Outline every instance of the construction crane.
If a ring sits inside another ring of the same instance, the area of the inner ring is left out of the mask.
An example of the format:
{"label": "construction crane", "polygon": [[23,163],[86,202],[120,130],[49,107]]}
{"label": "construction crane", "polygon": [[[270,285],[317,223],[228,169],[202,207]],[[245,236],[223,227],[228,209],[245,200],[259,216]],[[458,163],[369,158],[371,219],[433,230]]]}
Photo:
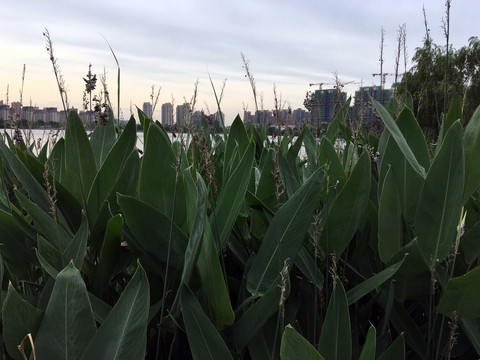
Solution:
{"label": "construction crane", "polygon": [[336,89],[340,91],[340,90],[344,88],[345,85],[352,84],[362,84],[362,82],[358,82],[353,80],[352,81],[344,82],[339,82],[338,85],[335,86]]}
{"label": "construction crane", "polygon": [[313,86],[317,85],[319,86],[319,90],[322,90],[322,86],[325,85],[336,85],[332,83],[321,82],[319,83],[310,83],[309,86]]}
{"label": "construction crane", "polygon": [[381,76],[382,77],[381,82],[381,88],[384,89],[386,81],[386,76],[393,76],[396,74],[390,73],[373,73],[372,75],[373,77],[377,76]]}

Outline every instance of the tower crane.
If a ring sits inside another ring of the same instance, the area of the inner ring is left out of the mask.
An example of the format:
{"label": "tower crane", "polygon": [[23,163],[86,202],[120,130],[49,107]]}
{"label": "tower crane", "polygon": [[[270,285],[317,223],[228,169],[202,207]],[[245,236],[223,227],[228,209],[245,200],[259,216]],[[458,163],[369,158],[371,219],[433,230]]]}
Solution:
{"label": "tower crane", "polygon": [[319,90],[322,90],[322,86],[325,85],[336,85],[332,83],[323,82],[319,82],[321,83],[310,83],[309,86],[313,86],[317,85],[319,86]]}
{"label": "tower crane", "polygon": [[339,82],[338,85],[334,86],[338,89],[336,90],[340,90],[343,89],[345,85],[354,84],[362,84],[362,82],[358,82],[353,80],[352,81],[344,82]]}
{"label": "tower crane", "polygon": [[382,77],[381,82],[381,84],[382,90],[385,86],[386,80],[386,76],[393,76],[396,74],[390,73],[373,73],[372,75],[373,77],[377,76],[381,76]]}

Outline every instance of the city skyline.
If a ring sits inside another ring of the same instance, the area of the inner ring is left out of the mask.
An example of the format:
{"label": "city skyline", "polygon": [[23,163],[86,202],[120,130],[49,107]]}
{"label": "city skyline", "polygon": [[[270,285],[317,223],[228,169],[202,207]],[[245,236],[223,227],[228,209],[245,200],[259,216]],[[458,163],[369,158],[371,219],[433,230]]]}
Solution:
{"label": "city skyline", "polygon": [[[110,44],[120,64],[121,117],[125,119],[161,88],[158,104],[171,102],[177,105],[191,100],[198,79],[195,109],[210,115],[218,111],[210,78],[219,97],[226,78],[221,110],[226,114],[226,123],[230,124],[236,115],[256,111],[252,91],[240,54],[244,54],[255,80],[259,108],[270,109],[275,108],[274,87],[283,108],[301,108],[307,91],[316,89],[311,83],[334,82],[334,72],[344,82],[362,82],[364,86],[379,85],[381,80],[371,74],[380,72],[379,51],[381,27],[385,29],[384,72],[393,73],[397,28],[405,23],[407,32],[408,70],[416,47],[421,47],[425,32],[422,8],[424,4],[431,36],[438,45],[445,43],[441,27],[445,12],[444,2],[427,0],[422,3],[412,0],[399,2],[374,0],[367,2],[321,2],[310,0],[296,2],[263,0],[254,2],[184,1],[168,1],[158,4],[144,0],[125,5],[103,1],[66,4],[55,0],[45,3],[31,1],[2,3],[5,16],[0,24],[2,56],[0,60],[0,100],[6,101],[7,86],[9,102],[18,101],[23,84],[23,104],[62,108],[61,101],[42,33],[47,27],[52,38],[55,56],[66,84],[71,106],[81,110],[85,78],[90,64],[98,79],[106,70],[106,81],[115,113],[117,108],[117,65],[106,41]],[[478,1],[451,2],[450,43],[457,49],[468,44],[469,37],[479,35],[473,14],[480,10]],[[350,83],[343,89],[352,96],[359,85]],[[160,119],[161,106],[157,105],[155,116]],[[393,79],[389,77],[385,86],[390,87]],[[101,85],[99,80],[94,94],[99,92]],[[24,63],[26,70],[23,83],[22,73]],[[94,10],[104,8],[108,17],[102,11]]]}

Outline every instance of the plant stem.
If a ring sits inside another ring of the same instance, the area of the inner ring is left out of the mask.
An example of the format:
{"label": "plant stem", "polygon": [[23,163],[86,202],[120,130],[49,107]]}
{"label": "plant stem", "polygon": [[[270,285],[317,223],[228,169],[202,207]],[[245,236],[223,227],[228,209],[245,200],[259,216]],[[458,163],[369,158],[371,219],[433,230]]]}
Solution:
{"label": "plant stem", "polygon": [[166,299],[168,276],[169,265],[171,250],[172,238],[174,217],[176,200],[177,187],[178,177],[180,172],[182,159],[180,151],[179,156],[177,168],[176,179],[174,189],[172,210],[171,214],[168,244],[167,256],[165,274],[163,290],[162,297],[162,304],[160,314],[160,318],[158,328],[157,344],[156,355],[155,359],[159,359],[161,344],[161,325],[163,317]]}

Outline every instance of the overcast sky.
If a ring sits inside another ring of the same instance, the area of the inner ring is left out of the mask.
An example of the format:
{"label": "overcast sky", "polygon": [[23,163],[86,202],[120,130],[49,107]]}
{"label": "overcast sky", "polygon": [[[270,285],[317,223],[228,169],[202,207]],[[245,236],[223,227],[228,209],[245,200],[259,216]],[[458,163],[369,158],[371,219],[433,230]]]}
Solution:
{"label": "overcast sky", "polygon": [[[121,110],[124,118],[128,119],[131,108],[150,100],[151,87],[161,88],[157,111],[166,102],[182,103],[191,99],[195,83],[198,79],[196,109],[211,113],[217,112],[209,74],[218,92],[226,77],[222,108],[229,122],[246,108],[253,112],[255,105],[240,54],[244,54],[255,78],[258,94],[263,93],[264,109],[274,109],[273,86],[285,107],[302,108],[306,91],[315,89],[309,83],[334,82],[334,71],[341,81],[363,81],[364,86],[380,83],[380,79],[371,75],[380,72],[379,53],[381,27],[385,29],[384,72],[394,73],[394,57],[398,27],[405,23],[407,31],[407,52],[410,61],[416,48],[421,46],[425,34],[422,7],[425,7],[431,36],[436,44],[444,44],[442,21],[445,16],[445,2],[441,0],[289,0],[145,0],[125,1],[99,0],[95,1],[47,0],[2,0],[0,30],[0,100],[6,101],[6,92],[9,85],[9,102],[19,101],[23,63],[26,67],[23,98],[23,105],[62,106],[42,32],[48,28],[54,45],[54,52],[68,89],[68,94],[72,107],[81,108],[85,77],[90,63],[97,76],[106,69],[108,86],[111,96],[117,92],[117,70],[115,61],[105,40],[109,42],[117,57],[121,70]],[[467,44],[470,37],[480,35],[478,19],[480,0],[452,0],[450,33],[452,46],[457,49]],[[353,93],[358,84],[345,85],[346,92]],[[393,78],[387,77],[387,88]],[[116,108],[116,97],[111,99]]]}

